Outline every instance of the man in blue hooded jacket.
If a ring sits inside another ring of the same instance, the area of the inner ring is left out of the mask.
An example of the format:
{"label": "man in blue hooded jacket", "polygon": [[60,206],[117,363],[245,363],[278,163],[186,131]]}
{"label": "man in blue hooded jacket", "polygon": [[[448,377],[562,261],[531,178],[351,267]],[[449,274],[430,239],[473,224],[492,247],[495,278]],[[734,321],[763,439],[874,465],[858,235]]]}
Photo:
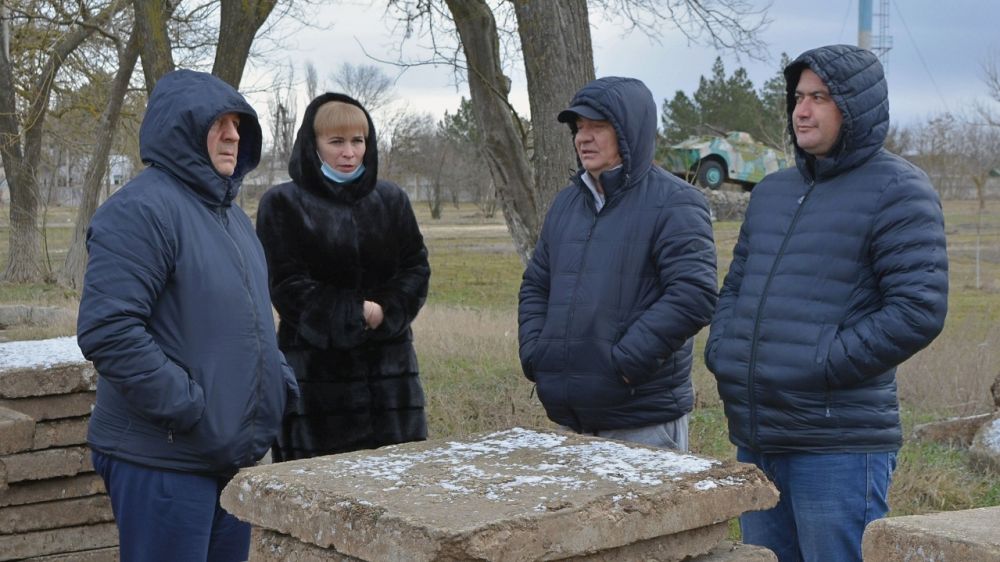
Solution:
{"label": "man in blue hooded jacket", "polygon": [[739,460],[760,466],[782,494],[777,507],[741,516],[743,541],[772,549],[781,561],[861,561],[861,540],[866,524],[888,513],[887,494],[902,438],[894,374],[898,365],[928,344],[940,333],[946,316],[948,283],[946,250],[941,203],[926,175],[907,161],[882,149],[889,125],[887,88],[881,64],[871,52],[840,44],[804,52],[785,69],[789,130],[795,147],[797,167],[773,173],[755,187],[721,292],[705,351],[706,364],[715,375]]}
{"label": "man in blue hooded jacket", "polygon": [[695,401],[691,381],[692,337],[709,322],[716,298],[716,256],[709,210],[704,196],[696,189],[655,165],[656,105],[651,93],[639,79],[606,76],[584,86],[557,118],[571,129],[581,169],[553,201],[521,285],[519,308],[520,357],[525,376],[536,383],[538,396],[551,420],[577,432],[683,450],[688,446],[687,419]]}
{"label": "man in blue hooded jacket", "polygon": [[89,257],[78,317],[78,344],[98,372],[97,396],[87,435],[95,468],[105,482],[119,530],[122,561],[239,561],[248,557],[250,527],[225,512],[219,505],[219,492],[240,467],[251,466],[263,456],[276,437],[288,397],[298,393],[294,376],[277,347],[264,254],[248,216],[233,203],[244,176],[260,162],[261,132],[254,110],[234,88],[210,74],[181,70],[164,75],[153,90],[140,131],[140,153],[148,167],[99,208],[89,227],[87,238]]}

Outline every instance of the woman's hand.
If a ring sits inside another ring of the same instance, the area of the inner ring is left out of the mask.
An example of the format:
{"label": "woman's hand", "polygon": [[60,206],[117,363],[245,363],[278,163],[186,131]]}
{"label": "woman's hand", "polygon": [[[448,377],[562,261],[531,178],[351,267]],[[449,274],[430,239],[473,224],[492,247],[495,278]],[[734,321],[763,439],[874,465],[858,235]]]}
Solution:
{"label": "woman's hand", "polygon": [[384,318],[382,306],[372,301],[364,301],[363,306],[363,312],[365,321],[367,328],[373,330],[378,328],[381,324]]}

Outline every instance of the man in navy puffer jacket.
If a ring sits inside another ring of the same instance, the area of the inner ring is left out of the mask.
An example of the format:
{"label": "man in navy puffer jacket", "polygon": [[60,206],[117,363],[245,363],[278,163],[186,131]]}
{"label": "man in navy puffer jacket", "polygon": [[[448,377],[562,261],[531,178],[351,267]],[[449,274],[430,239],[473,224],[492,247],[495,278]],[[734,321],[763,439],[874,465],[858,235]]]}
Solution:
{"label": "man in navy puffer jacket", "polygon": [[716,258],[708,206],[702,193],[653,164],[656,135],[656,105],[645,84],[632,78],[605,77],[585,85],[557,119],[570,125],[582,169],[554,199],[521,286],[519,309],[520,356],[525,376],[537,383],[538,395],[551,420],[576,431],[683,450],[687,450],[687,416],[694,404],[691,380],[692,338],[710,319],[717,293]]}
{"label": "man in navy puffer jacket", "polygon": [[882,148],[889,125],[887,88],[882,67],[872,52],[841,44],[804,52],[785,69],[789,130],[795,145],[797,166],[771,174],[754,189],[721,293],[705,352],[706,363],[716,377],[739,460],[757,464],[782,492],[776,508],[741,516],[743,541],[771,548],[781,561],[861,561],[861,538],[866,524],[888,513],[887,495],[901,436],[895,377],[896,366],[930,343],[942,330],[947,308],[948,273],[942,211],[939,199],[923,171]]}
{"label": "man in navy puffer jacket", "polygon": [[298,393],[294,375],[277,347],[264,254],[248,216],[234,202],[243,177],[259,163],[262,132],[253,109],[235,89],[210,74],[180,70],[162,76],[152,93],[140,131],[140,154],[148,167],[100,207],[87,230],[88,263],[78,318],[78,344],[98,373],[97,397],[87,433],[95,468],[106,484],[119,530],[122,561],[234,561],[248,558],[250,528],[221,509],[218,494],[239,468],[253,465],[264,455],[277,436],[287,397]]}

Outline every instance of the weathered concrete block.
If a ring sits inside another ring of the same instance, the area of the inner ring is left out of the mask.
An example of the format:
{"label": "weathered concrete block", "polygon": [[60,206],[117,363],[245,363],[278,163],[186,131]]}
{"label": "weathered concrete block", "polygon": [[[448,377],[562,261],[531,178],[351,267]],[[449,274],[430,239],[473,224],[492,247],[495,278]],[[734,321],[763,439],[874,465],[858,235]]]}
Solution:
{"label": "weathered concrete block", "polygon": [[13,399],[0,399],[0,406],[20,412],[30,417],[37,422],[46,420],[85,416],[90,415],[96,398],[96,392],[78,392],[77,393],[39,397],[32,397]]}
{"label": "weathered concrete block", "polygon": [[[728,533],[728,523],[720,523],[715,525],[687,531],[673,535],[667,535],[616,548],[561,559],[576,562],[618,562],[626,560],[636,560],[662,562],[681,562],[700,552],[712,553]],[[300,541],[290,536],[255,527],[252,534],[250,561],[255,562],[364,562],[359,559],[336,551]],[[714,558],[707,558],[703,561],[701,555],[692,559],[703,562],[716,562]],[[773,559],[773,553],[771,558],[759,558],[763,562],[768,562]],[[733,562],[743,559],[731,558]],[[723,551],[729,554],[729,548]]]}
{"label": "weathered concrete block", "polygon": [[974,466],[982,470],[1000,473],[1000,413],[994,413],[988,420],[984,422],[976,433],[969,450],[971,460]]}
{"label": "weathered concrete block", "polygon": [[77,552],[117,546],[118,542],[117,529],[115,523],[100,523],[102,524],[66,528],[10,535],[0,535],[0,561],[18,560],[26,558]]}
{"label": "weathered concrete block", "polygon": [[102,478],[95,473],[84,473],[76,476],[36,481],[25,481],[12,484],[5,490],[0,492],[0,507],[23,505],[57,500],[91,496],[106,493]]}
{"label": "weathered concrete block", "polygon": [[27,558],[23,559],[18,562],[118,562],[120,559],[118,547],[105,548],[44,556]]}
{"label": "weathered concrete block", "polygon": [[691,562],[777,562],[777,556],[770,550],[762,547],[740,543],[735,543],[728,541],[724,541],[709,553],[692,559]]}
{"label": "weathered concrete block", "polygon": [[478,435],[459,441],[430,441],[251,468],[241,471],[223,492],[222,504],[229,512],[249,523],[363,560],[396,561],[449,560],[553,560],[579,556],[722,523],[745,511],[769,508],[777,503],[778,492],[755,466],[732,462],[722,462],[660,449],[564,433],[516,428],[506,431]]}
{"label": "weathered concrete block", "polygon": [[914,429],[914,437],[919,441],[940,443],[965,447],[970,446],[977,431],[983,424],[992,419],[993,414],[983,414],[974,416],[952,418],[940,421],[917,425]]}
{"label": "weathered concrete block", "polygon": [[109,498],[105,495],[88,497],[0,508],[0,535],[44,530],[106,522],[114,520]]}
{"label": "weathered concrete block", "polygon": [[50,449],[10,455],[0,457],[0,465],[4,465],[6,472],[6,480],[7,484],[29,480],[38,480],[75,475],[79,473],[93,470],[89,450],[84,447],[72,447],[68,448]]}
{"label": "weathered concrete block", "polygon": [[9,342],[0,345],[0,398],[22,398],[26,397],[65,394],[95,390],[97,377],[92,364],[84,359],[77,345],[75,336],[45,340]]}
{"label": "weathered concrete block", "polygon": [[85,417],[39,422],[35,425],[33,445],[34,450],[46,449],[52,447],[62,447],[74,445],[85,445],[87,441],[87,433],[89,416]]}
{"label": "weathered concrete block", "polygon": [[983,562],[1000,560],[1000,506],[959,511],[945,512],[929,515],[895,517],[872,522],[865,530],[862,546],[864,562]]}
{"label": "weathered concrete block", "polygon": [[32,442],[35,429],[35,423],[33,419],[19,412],[5,408],[0,407],[0,456],[30,450],[32,446]]}

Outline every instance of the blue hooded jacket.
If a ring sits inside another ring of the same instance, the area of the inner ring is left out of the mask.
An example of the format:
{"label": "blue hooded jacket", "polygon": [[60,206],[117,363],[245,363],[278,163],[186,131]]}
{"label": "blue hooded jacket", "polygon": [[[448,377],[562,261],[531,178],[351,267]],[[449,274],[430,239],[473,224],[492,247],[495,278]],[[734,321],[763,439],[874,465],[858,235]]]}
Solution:
{"label": "blue hooded jacket", "polygon": [[896,366],[930,343],[942,329],[947,309],[948,271],[942,211],[939,198],[923,172],[905,160],[882,149],[889,123],[887,90],[882,67],[873,53],[851,46],[839,45],[807,51],[785,68],[789,132],[795,140],[792,119],[799,76],[808,67],[824,82],[843,117],[840,135],[827,157],[818,159],[796,146],[797,167],[775,172],[755,187],[721,292],[705,352],[706,363],[717,379],[733,444],[763,453],[895,451],[902,444],[895,376]]}
{"label": "blue hooded jacket", "polygon": [[[88,442],[93,449],[120,459],[156,468],[212,474],[229,474],[260,459],[276,438],[288,393],[298,393],[294,377],[277,347],[264,255],[248,216],[233,203],[244,176],[260,162],[261,132],[254,110],[235,89],[210,74],[181,70],[164,75],[153,90],[140,131],[141,157],[148,167],[99,207],[86,234],[89,258],[78,318],[78,342],[85,357],[93,362],[99,375],[96,404],[89,425]],[[232,178],[216,172],[207,150],[207,135],[216,118],[230,112],[240,113],[238,162]]]}
{"label": "blue hooded jacket", "polygon": [[574,97],[570,106],[585,105],[604,115],[616,130],[623,166],[600,176],[607,202],[598,213],[592,195],[581,179],[582,169],[554,199],[521,285],[519,308],[520,357],[525,375],[536,382],[539,398],[551,420],[580,432],[632,428],[671,421],[691,411],[694,401],[690,373],[692,362],[692,336],[708,323],[716,300],[716,257],[709,211],[705,197],[696,189],[653,164],[656,136],[656,107],[651,93],[639,80],[607,76],[587,84]]}

